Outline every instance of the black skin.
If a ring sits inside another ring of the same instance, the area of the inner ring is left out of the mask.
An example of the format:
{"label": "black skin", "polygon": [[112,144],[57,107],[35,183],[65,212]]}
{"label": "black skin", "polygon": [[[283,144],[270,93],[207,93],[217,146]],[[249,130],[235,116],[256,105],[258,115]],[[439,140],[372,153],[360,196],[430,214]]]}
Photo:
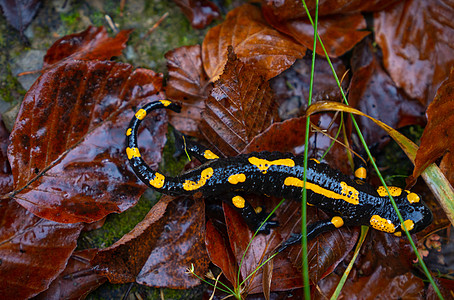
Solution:
{"label": "black skin", "polygon": [[[268,214],[264,212],[257,213],[248,202],[244,202],[244,207],[236,207],[231,199],[242,194],[256,194],[280,197],[301,201],[302,187],[300,183],[303,177],[303,157],[281,152],[263,152],[244,154],[223,159],[213,155],[206,158],[205,153],[208,149],[182,136],[177,136],[177,146],[204,164],[177,177],[165,177],[149,167],[140,156],[132,155],[132,149],[138,149],[137,138],[137,130],[142,120],[134,116],[129,124],[126,144],[129,161],[136,175],[147,185],[162,193],[173,195],[191,195],[199,192],[205,197],[214,197],[226,201],[240,212],[250,228],[268,235],[271,229],[279,224],[271,218],[264,222]],[[379,195],[376,188],[364,183],[363,178],[352,179],[322,163],[309,159],[308,164],[306,185],[308,203],[315,206],[336,218],[329,220],[322,220],[308,225],[308,241],[322,233],[343,226],[357,226],[362,225],[371,226],[371,218],[378,218],[385,221],[385,226],[390,226],[392,230],[375,226],[374,228],[393,233],[400,236],[402,232],[401,224],[387,195]],[[410,233],[418,232],[428,226],[432,220],[432,213],[416,194],[394,188],[402,192],[393,197],[407,225]],[[165,108],[179,112],[181,107],[177,104],[166,100],[149,103],[142,108],[147,114],[154,109]],[[301,240],[301,236],[295,234],[289,241],[285,242],[279,251],[292,244],[297,243]],[[259,159],[266,160],[266,170],[261,169],[251,159]],[[245,178],[236,183],[228,182],[232,175],[237,176],[239,174]],[[184,188],[186,182],[192,182],[197,186],[192,189]],[[350,188],[345,191],[344,186]],[[343,198],[339,195],[348,195]],[[205,179],[201,178],[205,173]]]}

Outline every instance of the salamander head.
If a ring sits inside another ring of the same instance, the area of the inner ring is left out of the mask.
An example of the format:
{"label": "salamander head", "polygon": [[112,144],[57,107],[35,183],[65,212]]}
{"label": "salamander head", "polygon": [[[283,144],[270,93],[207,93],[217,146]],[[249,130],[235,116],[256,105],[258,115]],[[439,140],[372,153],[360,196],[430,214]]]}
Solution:
{"label": "salamander head", "polygon": [[[405,191],[399,196],[394,198],[401,214],[403,218],[405,227],[411,234],[416,233],[422,230],[431,224],[433,217],[432,213],[425,203],[421,200],[420,196],[415,193],[407,191]],[[394,234],[397,236],[401,236],[405,235],[402,227],[393,208],[392,208],[397,222],[395,224],[395,230]]]}

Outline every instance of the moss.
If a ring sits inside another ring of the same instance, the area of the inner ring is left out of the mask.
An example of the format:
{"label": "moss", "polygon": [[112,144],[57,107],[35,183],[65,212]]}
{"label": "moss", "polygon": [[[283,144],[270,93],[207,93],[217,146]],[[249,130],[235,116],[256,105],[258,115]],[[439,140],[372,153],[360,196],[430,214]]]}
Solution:
{"label": "moss", "polygon": [[5,73],[0,76],[0,97],[3,101],[10,102],[10,103],[23,98],[26,92],[22,87],[16,77],[12,75],[8,64],[3,64],[1,61],[3,57],[0,60],[0,64],[6,65]]}
{"label": "moss", "polygon": [[65,27],[71,28],[75,28],[79,22],[80,20],[80,15],[78,10],[74,10],[72,11],[71,11],[66,14],[60,14],[60,18],[62,23]]}

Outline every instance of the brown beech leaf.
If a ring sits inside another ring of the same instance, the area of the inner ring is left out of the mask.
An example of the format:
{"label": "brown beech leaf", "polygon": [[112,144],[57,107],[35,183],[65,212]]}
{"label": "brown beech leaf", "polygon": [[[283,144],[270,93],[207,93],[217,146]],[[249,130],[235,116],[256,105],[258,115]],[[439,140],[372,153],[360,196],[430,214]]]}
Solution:
{"label": "brown beech leaf", "polygon": [[121,30],[116,36],[112,38],[109,37],[105,28],[89,26],[85,31],[65,36],[56,41],[48,50],[44,58],[44,62],[43,69],[46,69],[57,63],[61,63],[66,61],[79,59],[86,60],[108,60],[112,57],[121,55],[122,51],[126,46],[126,43],[132,30]]}
{"label": "brown beech leaf", "polygon": [[198,128],[198,124],[201,120],[201,111],[204,107],[204,100],[207,98],[212,87],[203,68],[201,57],[201,45],[195,45],[193,46],[184,46],[167,52],[165,56],[169,73],[169,79],[167,80],[166,93],[167,98],[184,102],[181,113],[170,112],[170,122],[176,129],[190,136],[200,136]]}
{"label": "brown beech leaf", "polygon": [[[448,79],[442,84],[438,90],[434,100],[429,106],[427,110],[428,123],[421,138],[421,144],[416,154],[414,171],[412,176],[415,180],[428,165],[447,153],[454,151],[454,72],[454,68],[451,68],[451,72]],[[453,167],[449,166],[448,172],[448,177],[452,177]],[[452,162],[451,155],[447,159]]]}
{"label": "brown beech leaf", "polygon": [[[359,13],[365,11],[376,11],[381,10],[393,3],[400,0],[371,0],[367,1],[359,0],[322,0],[318,2],[319,6],[318,12],[320,16],[339,14],[346,14]],[[264,0],[264,5],[267,9],[271,9],[276,18],[281,21],[290,19],[303,18],[307,16],[306,11],[303,6],[301,0]],[[312,17],[315,11],[315,1],[307,1],[305,2]]]}
{"label": "brown beech leaf", "polygon": [[239,60],[230,48],[227,62],[224,71],[219,80],[215,82],[214,87],[211,92],[211,96],[206,101],[206,105],[202,115],[202,122],[200,125],[200,129],[210,143],[219,150],[219,152],[227,156],[233,156],[239,154],[243,149],[256,135],[264,130],[277,119],[277,108],[273,100],[272,92],[267,81],[251,67]]}
{"label": "brown beech leaf", "polygon": [[25,0],[17,1],[5,0],[1,0],[0,5],[7,20],[9,24],[22,33],[28,26],[38,11],[41,5],[41,0]]}
{"label": "brown beech leaf", "polygon": [[[354,280],[348,279],[339,296],[348,299],[431,299],[435,299],[438,297],[430,298],[426,298],[424,295],[424,290],[425,286],[423,280],[409,272],[402,275],[393,276],[390,278],[388,274],[389,270],[384,268],[377,268],[372,276],[363,277],[359,277]],[[318,299],[331,296],[339,283],[341,275],[333,273],[322,281],[319,285],[322,294],[317,293],[314,297]]]}
{"label": "brown beech leaf", "polygon": [[430,103],[440,85],[448,75],[454,63],[454,53],[453,49],[454,39],[454,3],[439,0],[435,1],[428,1],[406,0],[398,3],[374,15],[375,32],[376,42],[382,47],[384,64],[392,79],[396,82],[397,86],[403,89],[410,97],[418,99],[424,105]]}
{"label": "brown beech leaf", "polygon": [[[424,299],[424,284],[421,279],[412,275],[411,272],[415,256],[409,243],[406,239],[401,239],[385,233],[371,229],[356,261],[355,266],[342,290],[341,295],[348,299],[394,299],[398,298],[419,299]],[[319,283],[320,290],[325,295],[331,296],[339,281],[341,275],[344,271],[346,265],[338,267],[340,268]]]}
{"label": "brown beech leaf", "polygon": [[[229,281],[236,287],[236,271],[245,255],[241,268],[241,278],[245,278],[249,275],[268,257],[273,254],[279,244],[288,238],[291,233],[298,233],[301,227],[300,223],[301,217],[299,213],[300,202],[288,200],[276,212],[275,219],[281,224],[268,235],[258,235],[251,242],[252,234],[239,214],[228,205],[224,204],[224,209],[230,244],[219,243],[219,238],[215,239],[207,235],[208,244],[217,243],[216,247],[207,248],[211,258],[215,258],[214,263],[221,268]],[[352,233],[348,228],[331,232],[322,235],[309,243],[310,278],[314,283],[334,269],[344,258],[354,246],[358,235],[357,231]],[[273,264],[264,279],[262,269],[254,274],[246,284],[246,293],[253,294],[263,292],[263,280],[272,277],[270,291],[282,291],[302,287],[301,266],[301,252],[299,245],[295,245],[286,250],[273,259]],[[271,210],[279,202],[275,199],[266,199],[262,196],[259,202],[262,204],[266,201],[267,210]],[[319,220],[316,208],[309,208],[308,215],[309,223]],[[327,217],[324,213],[321,217]]]}
{"label": "brown beech leaf", "polygon": [[[366,39],[354,49],[352,57],[352,77],[348,99],[350,105],[357,108],[364,113],[389,125],[394,128],[417,124],[424,125],[425,121],[424,113],[425,109],[419,102],[411,99],[396,86],[394,82],[382,68],[380,60],[375,52],[369,39]],[[388,140],[388,134],[367,118],[360,118],[361,126],[361,130],[369,145],[380,143]]]}
{"label": "brown beech leaf", "polygon": [[[161,98],[159,92],[162,82],[162,76],[150,70],[140,69],[134,70],[130,65],[110,62],[82,61],[74,61],[49,70],[38,79],[26,95],[10,138],[11,142],[8,152],[14,178],[15,189],[11,196],[20,204],[38,216],[63,223],[88,222],[96,221],[113,212],[121,212],[134,205],[145,189],[130,168],[125,153],[124,146],[125,130],[136,109],[147,102]],[[160,153],[165,142],[166,124],[165,111],[160,111],[155,114],[154,123],[149,130],[142,130],[139,137],[144,148],[140,152],[147,160],[156,164],[161,158]]]}
{"label": "brown beech leaf", "polygon": [[189,20],[193,28],[199,29],[203,29],[208,25],[215,19],[219,18],[220,16],[219,8],[213,2],[206,0],[173,0],[178,5]]}
{"label": "brown beech leaf", "polygon": [[[71,256],[65,269],[51,284],[48,289],[33,299],[53,300],[67,299],[84,299],[89,293],[97,288],[106,281],[106,278],[99,275],[90,270],[91,266],[90,261],[97,253],[99,249],[86,249],[88,250],[75,251]],[[78,274],[83,273],[88,270],[87,274]]]}
{"label": "brown beech leaf", "polygon": [[200,284],[200,280],[187,273],[186,269],[193,265],[195,273],[203,276],[207,270],[209,261],[206,253],[204,241],[204,202],[184,197],[175,198],[165,195],[150,211],[142,222],[137,225],[133,230],[111,246],[100,251],[97,256],[93,259],[92,264],[97,272],[105,276],[113,283],[136,282],[147,286],[177,288],[188,288]]}
{"label": "brown beech leaf", "polygon": [[302,57],[306,51],[306,48],[296,43],[290,38],[280,33],[268,25],[263,18],[259,8],[248,4],[244,4],[228,13],[223,23],[210,29],[206,35],[202,45],[202,52],[203,64],[206,72],[211,81],[215,81],[221,75],[227,60],[227,50],[228,46],[232,46],[235,52],[242,61],[253,66],[267,79],[272,78],[291,66],[296,59]]}
{"label": "brown beech leaf", "polygon": [[227,279],[234,286],[238,286],[237,277],[239,267],[231,249],[229,245],[229,241],[223,238],[223,236],[215,227],[211,221],[208,221],[206,225],[206,236],[205,241],[208,254],[211,262],[217,266],[222,270],[223,274]]}
{"label": "brown beech leaf", "polygon": [[[370,32],[363,30],[367,27],[364,18],[360,13],[349,15],[336,15],[319,18],[318,28],[318,32],[329,56],[336,57],[340,56],[351,49]],[[290,36],[309,49],[313,49],[313,27],[307,18],[302,18],[283,20],[276,18],[271,9],[266,6],[262,10],[265,18],[269,24],[278,30]],[[319,43],[317,43],[316,53],[322,56],[325,56],[324,52]]]}
{"label": "brown beech leaf", "polygon": [[64,269],[69,258],[77,244],[77,239],[84,224],[62,224],[38,218],[12,200],[1,200],[0,213],[0,257],[1,261],[0,270],[0,293],[2,299],[27,299],[47,289],[49,285]]}

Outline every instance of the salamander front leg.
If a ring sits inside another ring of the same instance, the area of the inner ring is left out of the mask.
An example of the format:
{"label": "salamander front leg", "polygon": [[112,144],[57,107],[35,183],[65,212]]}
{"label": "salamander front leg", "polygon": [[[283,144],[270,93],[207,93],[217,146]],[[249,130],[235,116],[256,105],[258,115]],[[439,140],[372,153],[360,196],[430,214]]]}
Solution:
{"label": "salamander front leg", "polygon": [[277,221],[271,221],[272,216],[265,221],[268,215],[265,211],[261,210],[258,213],[252,206],[252,205],[241,196],[232,193],[227,195],[226,196],[225,201],[238,211],[242,216],[249,228],[254,232],[258,230],[258,233],[266,234],[270,234],[270,229],[278,226],[279,225]]}
{"label": "salamander front leg", "polygon": [[[334,216],[331,220],[323,220],[312,223],[307,226],[307,240],[310,241],[316,237],[320,234],[324,232],[330,231],[343,226],[344,222],[342,218],[338,216]],[[301,243],[302,238],[302,234],[291,234],[290,238],[282,243],[282,245],[278,248],[276,252],[281,252],[290,246],[296,244]]]}

